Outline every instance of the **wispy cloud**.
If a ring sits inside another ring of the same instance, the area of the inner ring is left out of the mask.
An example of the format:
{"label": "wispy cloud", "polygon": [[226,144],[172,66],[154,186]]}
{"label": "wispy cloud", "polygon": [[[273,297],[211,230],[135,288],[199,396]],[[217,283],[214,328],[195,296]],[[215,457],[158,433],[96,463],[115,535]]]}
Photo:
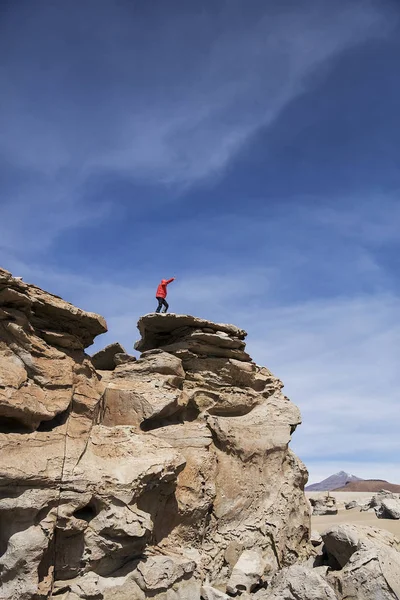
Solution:
{"label": "wispy cloud", "polygon": [[106,216],[107,210],[99,203],[88,209],[87,196],[91,186],[105,177],[171,186],[176,190],[219,176],[256,132],[271,125],[294,98],[314,85],[314,74],[347,48],[375,36],[384,36],[390,26],[390,16],[374,2],[364,3],[362,9],[344,2],[321,6],[306,2],[287,11],[257,1],[248,6],[244,15],[242,2],[223,3],[216,11],[161,11],[160,16],[137,11],[132,5],[87,3],[83,7],[72,4],[68,12],[49,2],[41,2],[34,13],[26,8],[11,7],[2,20],[1,46],[8,60],[0,63],[1,94],[0,103],[0,160],[5,170],[11,166],[16,175],[2,193],[2,247],[21,247],[21,238],[28,252],[47,248],[65,231]]}
{"label": "wispy cloud", "polygon": [[54,242],[65,230],[94,225],[103,220],[111,212],[111,206],[109,202],[105,201],[93,203],[84,202],[84,182],[76,173],[71,181],[71,174],[48,178],[41,176],[36,179],[20,182],[3,191],[1,207],[0,230],[0,249],[26,258],[34,253],[39,256],[45,255]]}
{"label": "wispy cloud", "polygon": [[293,437],[293,446],[306,463],[318,464],[318,468],[329,475],[328,467],[331,462],[342,463],[342,468],[348,469],[345,464],[357,461],[364,463],[364,471],[375,462],[391,461],[400,449],[397,432],[400,425],[398,406],[400,398],[398,388],[398,359],[400,348],[400,308],[398,296],[374,295],[332,300],[322,300],[269,311],[257,328],[264,332],[263,338],[255,333],[249,344],[250,350],[282,378],[286,385],[286,392],[302,408],[303,424]]}
{"label": "wispy cloud", "polygon": [[[111,10],[96,5],[96,14],[84,12],[105,35],[101,45],[95,28],[90,30],[87,39],[80,39],[80,57],[71,46],[70,57],[60,56],[59,75],[52,70],[51,97],[42,96],[40,102],[32,103],[28,112],[25,98],[39,85],[49,83],[48,73],[37,68],[35,84],[20,63],[15,48],[19,37],[12,41],[8,69],[3,69],[2,150],[10,159],[23,166],[46,173],[79,165],[89,169],[106,169],[129,172],[132,177],[157,180],[166,183],[188,183],[211,176],[223,169],[251,134],[274,121],[289,101],[312,85],[312,76],[316,69],[347,48],[373,36],[384,35],[391,21],[380,11],[377,3],[363,3],[363,7],[340,2],[335,7],[307,2],[288,11],[268,10],[264,3],[255,2],[243,19],[236,4],[227,3],[218,15],[212,14],[185,13],[179,17],[164,13],[163,23],[152,23],[160,52],[155,60],[154,39],[145,39],[139,28],[150,26],[141,15],[114,3]],[[103,76],[96,78],[96,72],[88,72],[93,103],[81,97],[79,77],[94,57],[90,43],[100,50],[96,56],[96,68]],[[40,18],[32,16],[25,26],[42,35],[43,52],[63,49],[54,41],[54,32],[41,31]],[[43,28],[52,15],[56,27],[61,25],[59,13],[44,3],[37,11],[45,16]],[[69,28],[76,25],[72,18],[66,20],[64,36],[72,35]],[[66,80],[62,88],[54,89],[54,84],[64,76]],[[185,64],[186,70],[174,68],[176,62]],[[33,68],[38,57],[33,55]]]}
{"label": "wispy cloud", "polygon": [[338,233],[345,238],[357,239],[363,243],[382,245],[392,243],[399,244],[400,202],[400,190],[390,195],[380,192],[371,194],[355,201],[352,197],[342,199],[341,206],[323,207],[314,211],[314,218],[324,226],[330,228],[335,228]]}

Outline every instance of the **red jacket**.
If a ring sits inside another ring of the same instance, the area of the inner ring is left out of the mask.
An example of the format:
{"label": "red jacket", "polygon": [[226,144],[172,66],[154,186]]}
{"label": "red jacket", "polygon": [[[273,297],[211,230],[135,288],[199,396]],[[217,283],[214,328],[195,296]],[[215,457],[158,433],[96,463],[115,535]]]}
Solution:
{"label": "red jacket", "polygon": [[158,287],[156,293],[156,297],[166,298],[167,294],[167,285],[172,282],[176,278],[172,278],[168,280],[162,279],[161,282]]}

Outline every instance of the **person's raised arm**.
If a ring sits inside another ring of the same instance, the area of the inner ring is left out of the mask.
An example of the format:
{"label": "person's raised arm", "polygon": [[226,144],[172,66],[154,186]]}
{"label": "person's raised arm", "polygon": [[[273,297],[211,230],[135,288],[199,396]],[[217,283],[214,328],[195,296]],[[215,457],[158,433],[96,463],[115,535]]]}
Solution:
{"label": "person's raised arm", "polygon": [[175,278],[175,277],[172,278],[166,281],[166,283],[167,285],[176,279]]}

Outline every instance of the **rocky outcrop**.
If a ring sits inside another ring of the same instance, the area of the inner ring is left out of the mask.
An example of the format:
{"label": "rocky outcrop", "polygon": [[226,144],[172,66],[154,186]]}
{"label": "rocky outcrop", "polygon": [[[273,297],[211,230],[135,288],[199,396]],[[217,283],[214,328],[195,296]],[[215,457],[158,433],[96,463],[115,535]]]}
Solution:
{"label": "rocky outcrop", "polygon": [[320,546],[320,543],[321,545],[323,541],[321,536],[319,532],[315,530],[312,530],[310,536],[310,541],[313,546],[316,547]]}
{"label": "rocky outcrop", "polygon": [[309,501],[312,507],[312,513],[314,516],[329,515],[333,515],[338,513],[338,509],[336,503],[336,499],[328,494],[329,495],[320,495],[313,497],[314,496],[309,497]]}
{"label": "rocky outcrop", "polygon": [[201,587],[243,593],[270,579],[274,572],[306,556],[309,546],[309,513],[303,490],[308,473],[287,446],[301,418],[297,409],[282,393],[282,383],[267,369],[256,365],[245,351],[245,332],[232,325],[222,325],[184,315],[147,315],[139,321],[141,357],[135,361],[112,348],[113,370],[96,369],[84,350],[107,327],[100,316],[83,311],[0,270],[0,558],[1,600],[38,600],[52,597],[60,600],[146,598],[165,600],[200,600]]}
{"label": "rocky outcrop", "polygon": [[351,510],[355,508],[357,508],[361,510],[365,510],[369,509],[368,502],[368,501],[359,500],[355,499],[345,503],[345,509],[347,510]]}
{"label": "rocky outcrop", "polygon": [[[98,371],[83,349],[107,328],[102,317],[82,311],[0,269],[0,600],[210,600],[223,600],[234,596],[246,600],[301,600],[394,599],[399,597],[400,543],[388,533],[369,528],[338,526],[318,536],[310,532],[309,505],[303,492],[308,472],[288,446],[300,419],[299,410],[282,394],[282,384],[269,370],[255,364],[245,350],[245,332],[232,325],[218,324],[186,315],[146,315],[138,323],[142,338],[135,346],[143,352],[137,361],[114,346]],[[376,510],[393,510],[392,497],[379,493],[372,504]]]}
{"label": "rocky outcrop", "polygon": [[318,569],[310,569],[303,565],[294,565],[277,573],[266,590],[261,592],[257,596],[257,600],[338,600],[334,590],[318,571]]}
{"label": "rocky outcrop", "polygon": [[387,490],[381,490],[371,498],[365,505],[361,507],[361,511],[374,511],[378,518],[389,519],[400,519],[400,496],[398,493],[394,493]]}
{"label": "rocky outcrop", "polygon": [[168,352],[184,354],[186,350],[200,357],[207,356],[213,358],[218,357],[236,359],[242,361],[251,361],[251,357],[245,352],[245,342],[246,332],[232,325],[220,324],[187,315],[165,314],[161,317],[154,313],[142,317],[137,324],[142,337],[135,345],[135,349],[142,352],[151,349],[160,348]]}
{"label": "rocky outcrop", "polygon": [[325,578],[335,590],[339,600],[344,600],[348,598],[361,598],[365,600],[374,600],[378,598],[385,600],[397,600],[400,596],[400,541],[388,532],[370,527],[364,527],[346,524],[334,526],[322,534],[326,554],[336,563],[336,567],[327,572]]}
{"label": "rocky outcrop", "polygon": [[58,297],[44,292],[35,286],[29,286],[18,279],[14,279],[8,271],[0,270],[0,430],[11,431],[35,430],[56,419],[62,420],[70,406],[95,395],[98,400],[98,392],[94,392],[98,379],[94,370],[85,356],[83,349],[92,343],[95,336],[107,330],[104,319],[97,315],[80,310]]}
{"label": "rocky outcrop", "polygon": [[[132,424],[139,429],[167,441],[185,457],[186,467],[178,477],[175,497],[177,502],[172,531],[161,543],[170,550],[183,542],[200,550],[202,568],[212,582],[225,584],[232,574],[237,572],[247,553],[256,547],[265,570],[276,570],[279,566],[292,562],[306,551],[309,521],[308,509],[302,491],[306,476],[305,469],[288,448],[290,437],[300,420],[298,409],[281,393],[282,383],[267,369],[255,365],[244,350],[245,332],[231,325],[221,325],[185,315],[152,315],[142,317],[137,326],[143,337],[135,346],[144,352],[135,364],[117,366],[105,390],[103,421],[105,425]],[[277,486],[271,485],[272,481],[281,481]]]}
{"label": "rocky outcrop", "polygon": [[396,520],[400,519],[400,498],[388,498],[383,500],[382,499],[380,510],[377,518],[396,519]]}
{"label": "rocky outcrop", "polygon": [[[123,362],[129,362],[129,358],[133,361],[135,360],[134,356],[130,357],[126,353],[125,349],[118,342],[116,343],[110,344],[101,350],[92,355],[91,359],[92,363],[96,370],[106,370],[113,371],[117,365]],[[125,357],[125,361],[124,358],[121,361],[121,357]]]}
{"label": "rocky outcrop", "polygon": [[151,517],[140,503],[150,489],[159,492],[160,510],[174,492],[177,475],[186,465],[183,456],[162,439],[140,435],[131,427],[107,427],[99,423],[105,386],[83,349],[98,334],[107,330],[102,317],[80,310],[58,298],[13,278],[8,272],[0,271],[0,581],[0,599],[5,600],[45,599],[60,589],[71,591],[75,580],[84,580],[85,573],[104,578],[129,561],[138,561],[151,541],[154,527]]}

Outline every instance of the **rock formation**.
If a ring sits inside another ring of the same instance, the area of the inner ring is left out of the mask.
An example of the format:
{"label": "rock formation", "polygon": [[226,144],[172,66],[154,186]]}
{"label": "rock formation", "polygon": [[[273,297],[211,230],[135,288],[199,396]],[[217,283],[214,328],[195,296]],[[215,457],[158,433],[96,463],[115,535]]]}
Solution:
{"label": "rock formation", "polygon": [[[136,345],[142,356],[136,361],[115,344],[93,360],[84,351],[97,335],[107,330],[102,317],[81,310],[0,269],[0,600],[145,600],[217,600],[234,596],[255,600],[343,598],[352,553],[372,551],[369,544],[352,542],[351,552],[332,544],[333,534],[311,542],[309,505],[303,492],[307,477],[306,469],[289,448],[290,438],[300,421],[299,410],[282,394],[282,384],[267,368],[256,366],[245,349],[246,332],[232,325],[219,324],[186,315],[145,315],[137,323],[142,337]],[[382,579],[375,569],[383,588],[398,585],[388,563],[395,560],[396,545],[390,541]],[[327,564],[337,570],[329,576]],[[341,555],[350,556],[342,566]]]}
{"label": "rock formation", "polygon": [[337,596],[340,600],[348,598],[359,598],[363,600],[395,600],[400,597],[400,541],[388,532],[370,527],[364,527],[347,524],[333,526],[322,534],[326,554],[336,562],[337,567],[326,572],[326,579],[335,590]]}
{"label": "rock formation", "polygon": [[0,409],[1,429],[0,440],[1,598],[24,600],[51,597],[62,599],[122,597],[199,598],[201,585],[206,581],[240,590],[239,570],[249,553],[259,566],[249,589],[265,575],[306,555],[309,532],[309,514],[303,491],[307,470],[287,447],[292,433],[301,420],[297,408],[282,394],[280,381],[264,368],[256,366],[244,349],[245,332],[231,325],[221,325],[187,316],[149,315],[139,320],[141,359],[123,361],[111,371],[96,371],[84,350],[107,326],[100,316],[79,310],[61,299],[0,271]]}
{"label": "rock formation", "polygon": [[303,492],[306,475],[305,469],[288,448],[291,433],[300,421],[299,411],[281,392],[282,384],[266,369],[255,365],[244,349],[245,332],[231,325],[218,324],[184,315],[152,315],[141,318],[138,327],[142,337],[135,347],[143,353],[137,362],[118,366],[107,383],[102,406],[102,423],[109,427],[128,425],[136,427],[138,433],[166,441],[184,457],[186,466],[177,478],[175,494],[160,512],[158,492],[150,493],[146,501],[155,526],[154,541],[164,553],[176,552],[177,547],[189,557],[196,551],[197,575],[234,591],[244,584],[235,576],[249,551],[262,567],[254,581],[254,586],[265,572],[273,572],[285,564],[290,564],[306,552],[310,519]]}
{"label": "rock formation", "polygon": [[327,515],[332,515],[337,514],[338,510],[335,497],[328,494],[327,495],[309,496],[309,501],[312,507],[312,514],[316,516]]}
{"label": "rock formation", "polygon": [[[114,370],[117,365],[125,361],[120,357],[128,357],[124,348],[117,342],[107,346],[93,355],[92,354],[91,359],[92,363],[96,370]],[[134,357],[130,357],[130,359],[135,360]]]}
{"label": "rock formation", "polygon": [[400,495],[387,490],[382,489],[376,494],[363,506],[361,506],[361,511],[374,511],[378,518],[389,519],[393,519],[397,520],[400,519]]}

